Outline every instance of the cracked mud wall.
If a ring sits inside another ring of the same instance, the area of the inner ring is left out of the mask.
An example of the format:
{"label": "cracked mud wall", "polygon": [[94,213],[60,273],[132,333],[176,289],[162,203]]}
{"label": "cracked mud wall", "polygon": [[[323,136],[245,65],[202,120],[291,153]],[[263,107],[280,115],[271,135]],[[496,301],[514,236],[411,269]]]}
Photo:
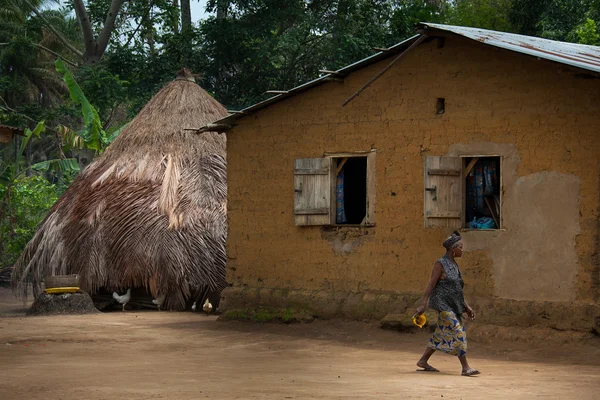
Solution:
{"label": "cracked mud wall", "polygon": [[[235,287],[293,289],[312,291],[394,293],[422,293],[435,260],[444,253],[441,244],[448,231],[423,228],[423,157],[429,155],[456,155],[481,149],[503,155],[503,215],[506,231],[464,233],[467,253],[461,262],[468,297],[505,299],[598,302],[600,270],[598,264],[598,238],[600,127],[600,79],[582,79],[578,70],[449,36],[440,50],[435,42],[425,43],[404,58],[345,108],[341,103],[389,63],[389,59],[348,76],[343,83],[330,82],[244,118],[228,135],[228,281]],[[295,158],[322,157],[324,152],[364,151],[376,148],[376,226],[372,228],[343,228],[295,227],[293,215],[293,167]],[[435,115],[435,105],[437,97],[445,97],[446,113]],[[349,234],[350,229],[361,233]]]}

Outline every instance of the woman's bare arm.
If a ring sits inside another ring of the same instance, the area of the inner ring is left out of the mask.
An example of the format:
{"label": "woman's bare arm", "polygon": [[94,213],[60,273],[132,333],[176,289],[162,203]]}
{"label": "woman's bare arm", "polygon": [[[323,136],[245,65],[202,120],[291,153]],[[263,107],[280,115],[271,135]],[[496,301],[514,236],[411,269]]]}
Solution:
{"label": "woman's bare arm", "polygon": [[423,313],[426,309],[429,298],[433,289],[442,275],[443,269],[442,265],[438,261],[434,265],[428,286],[426,287],[422,305],[417,309],[417,313]]}
{"label": "woman's bare arm", "polygon": [[465,309],[467,314],[469,318],[474,319],[475,319],[475,315],[473,310],[468,304],[465,299],[464,303]]}

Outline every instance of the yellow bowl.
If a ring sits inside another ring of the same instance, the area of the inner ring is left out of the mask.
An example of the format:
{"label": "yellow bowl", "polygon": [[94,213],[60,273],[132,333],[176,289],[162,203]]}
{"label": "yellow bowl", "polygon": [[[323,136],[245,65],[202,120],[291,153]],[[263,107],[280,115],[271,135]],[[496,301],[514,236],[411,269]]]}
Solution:
{"label": "yellow bowl", "polygon": [[70,293],[74,293],[80,290],[80,288],[78,287],[59,287],[57,288],[51,288],[45,289],[45,292],[49,294],[53,294]]}
{"label": "yellow bowl", "polygon": [[419,314],[412,317],[413,324],[414,324],[420,328],[421,328],[425,325],[426,321],[426,318],[424,314]]}

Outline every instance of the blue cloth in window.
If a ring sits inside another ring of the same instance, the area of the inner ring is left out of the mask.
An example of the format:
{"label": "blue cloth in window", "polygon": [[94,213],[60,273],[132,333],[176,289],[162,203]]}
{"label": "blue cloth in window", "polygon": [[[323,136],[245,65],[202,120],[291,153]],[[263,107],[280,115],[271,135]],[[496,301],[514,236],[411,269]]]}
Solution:
{"label": "blue cloth in window", "polygon": [[[500,188],[494,187],[498,181],[497,174],[497,164],[493,159],[487,158],[481,158],[475,165],[467,177],[467,220],[472,221],[479,216],[486,215],[490,215],[483,197],[496,194]],[[491,228],[482,228],[486,230]]]}
{"label": "blue cloth in window", "polygon": [[343,224],[347,223],[347,220],[345,212],[344,199],[344,170],[343,167],[337,177],[336,186],[336,224]]}

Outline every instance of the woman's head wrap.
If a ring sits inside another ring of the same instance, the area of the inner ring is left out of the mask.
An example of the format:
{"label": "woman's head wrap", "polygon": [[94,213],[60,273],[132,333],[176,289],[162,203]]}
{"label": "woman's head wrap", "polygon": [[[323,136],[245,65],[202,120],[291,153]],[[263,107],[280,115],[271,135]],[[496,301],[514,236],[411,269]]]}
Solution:
{"label": "woman's head wrap", "polygon": [[462,239],[459,232],[458,231],[454,231],[443,243],[443,245],[446,249],[450,249],[451,248],[458,242]]}

